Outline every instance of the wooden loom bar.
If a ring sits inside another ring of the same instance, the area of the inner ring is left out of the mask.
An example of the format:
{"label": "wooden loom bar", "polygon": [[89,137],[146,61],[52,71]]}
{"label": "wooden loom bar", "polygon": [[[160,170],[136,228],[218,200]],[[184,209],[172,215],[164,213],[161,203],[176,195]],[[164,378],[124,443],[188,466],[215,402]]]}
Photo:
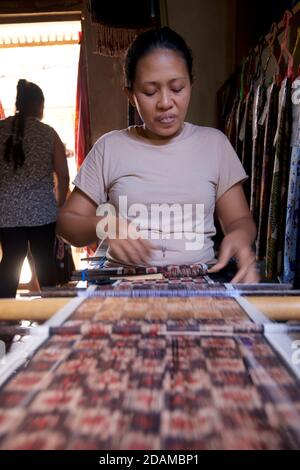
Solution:
{"label": "wooden loom bar", "polygon": [[279,321],[296,320],[300,320],[300,297],[275,297],[269,296],[260,297],[250,296],[245,298],[259,310],[263,313],[267,315],[270,319]]}
{"label": "wooden loom bar", "polygon": [[[29,320],[44,321],[50,318],[61,308],[70,302],[70,298],[51,298],[47,299],[24,300],[4,299],[0,301],[0,321],[10,321]],[[300,297],[279,297],[265,296],[263,297],[247,296],[246,299],[253,305],[262,312],[267,315],[270,319],[279,321],[296,320],[300,320]]]}
{"label": "wooden loom bar", "polygon": [[61,308],[70,302],[70,298],[54,298],[49,299],[20,300],[10,299],[0,299],[0,321],[13,321],[26,320],[45,321],[51,317]]}

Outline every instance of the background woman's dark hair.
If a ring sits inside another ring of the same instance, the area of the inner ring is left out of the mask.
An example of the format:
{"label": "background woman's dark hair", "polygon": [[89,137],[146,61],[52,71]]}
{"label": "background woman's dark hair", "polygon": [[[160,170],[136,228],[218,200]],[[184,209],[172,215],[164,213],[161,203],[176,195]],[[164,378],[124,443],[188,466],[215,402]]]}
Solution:
{"label": "background woman's dark hair", "polygon": [[17,84],[16,109],[16,113],[12,121],[12,126],[10,135],[7,140],[5,145],[4,156],[5,160],[9,162],[12,158],[14,165],[14,171],[15,171],[24,164],[25,156],[23,146],[24,129],[26,117],[30,116],[39,117],[42,105],[44,102],[44,96],[40,87],[34,83],[28,82],[24,79],[20,79]]}
{"label": "background woman's dark hair", "polygon": [[127,51],[124,64],[124,71],[126,83],[126,87],[130,90],[132,90],[138,63],[139,60],[156,49],[164,48],[175,52],[185,60],[187,67],[191,83],[194,81],[193,72],[193,57],[192,52],[182,37],[174,31],[168,27],[163,27],[163,28],[146,31],[138,36],[132,43]]}

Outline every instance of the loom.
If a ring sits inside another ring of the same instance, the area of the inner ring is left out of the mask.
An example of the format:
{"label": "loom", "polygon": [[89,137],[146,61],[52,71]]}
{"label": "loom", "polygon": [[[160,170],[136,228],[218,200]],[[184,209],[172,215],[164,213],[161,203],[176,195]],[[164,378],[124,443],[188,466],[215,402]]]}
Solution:
{"label": "loom", "polygon": [[[94,273],[85,289],[65,289],[66,297],[59,297],[59,290],[43,291],[41,298],[24,297],[19,300],[0,300],[0,335],[16,335],[19,339],[0,366],[0,449],[164,449],[169,450],[214,449],[297,449],[300,445],[300,395],[299,390],[300,370],[297,346],[300,342],[300,292],[291,290],[291,286],[274,284],[236,285],[213,281],[206,273],[192,275],[187,270],[188,277],[164,276],[158,279],[147,278],[145,273],[134,279],[122,278],[105,285],[96,285]],[[15,321],[29,320],[25,326]]]}

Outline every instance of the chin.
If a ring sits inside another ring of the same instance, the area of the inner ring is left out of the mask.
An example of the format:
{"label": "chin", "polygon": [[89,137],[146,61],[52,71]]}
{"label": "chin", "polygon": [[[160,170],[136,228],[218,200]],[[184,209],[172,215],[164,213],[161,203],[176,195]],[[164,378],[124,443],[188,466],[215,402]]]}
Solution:
{"label": "chin", "polygon": [[171,137],[176,134],[180,131],[180,127],[176,126],[170,126],[169,128],[161,129],[162,128],[157,129],[157,134],[162,136],[163,137]]}

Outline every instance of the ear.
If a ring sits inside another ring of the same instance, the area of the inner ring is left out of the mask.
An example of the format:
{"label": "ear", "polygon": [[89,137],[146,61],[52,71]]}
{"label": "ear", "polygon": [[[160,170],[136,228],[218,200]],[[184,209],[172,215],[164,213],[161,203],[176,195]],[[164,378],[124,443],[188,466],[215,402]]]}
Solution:
{"label": "ear", "polygon": [[136,106],[134,100],[132,92],[128,89],[130,88],[124,86],[123,89],[123,90],[127,97],[131,105],[135,107]]}

